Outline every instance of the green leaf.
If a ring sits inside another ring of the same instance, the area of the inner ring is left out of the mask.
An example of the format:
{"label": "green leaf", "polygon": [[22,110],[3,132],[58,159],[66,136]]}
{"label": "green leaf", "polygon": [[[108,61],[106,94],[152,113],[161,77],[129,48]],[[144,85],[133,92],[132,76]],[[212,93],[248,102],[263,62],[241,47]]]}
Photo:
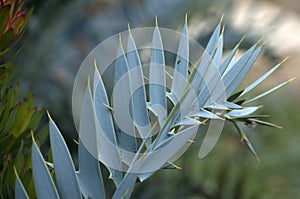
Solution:
{"label": "green leaf", "polygon": [[68,149],[66,144],[59,130],[54,122],[48,113],[49,119],[50,142],[51,146],[52,154],[54,164],[56,180],[59,194],[61,198],[81,198],[81,195],[77,178],[71,156]]}
{"label": "green leaf", "polygon": [[15,19],[11,25],[12,30],[13,28],[14,35],[17,35],[20,31],[25,19],[25,16],[19,16],[19,17]]}
{"label": "green leaf", "polygon": [[19,30],[19,32],[24,32],[22,31],[26,28],[31,15],[34,9],[34,7],[30,7],[32,8],[28,9],[25,15],[24,20]]}
{"label": "green leaf", "polygon": [[5,32],[2,36],[0,34],[0,52],[3,52],[7,50],[11,41],[13,38],[13,31],[14,30],[10,29],[9,30]]}
{"label": "green leaf", "polygon": [[152,42],[151,55],[150,61],[149,84],[149,96],[150,100],[151,108],[158,117],[159,124],[162,125],[167,115],[166,87],[165,66],[164,52],[163,47],[162,41],[160,33],[158,26],[156,26],[154,30]]}
{"label": "green leaf", "polygon": [[22,168],[25,164],[25,159],[24,155],[25,156],[22,152],[23,152],[24,142],[25,141],[21,140],[21,143],[17,154],[15,160],[15,167],[18,173],[19,172],[20,172]]}
{"label": "green leaf", "polygon": [[[2,130],[5,132],[10,132],[14,124],[15,118],[16,118],[16,114],[18,109],[16,108],[14,108],[10,113],[5,125],[4,129]],[[15,137],[17,137],[16,135]]]}
{"label": "green leaf", "polygon": [[243,104],[246,104],[257,100],[276,91],[277,90],[286,85],[295,79],[296,78],[293,78],[276,86],[262,93],[251,99],[245,101]]}
{"label": "green leaf", "polygon": [[9,5],[8,5],[4,6],[4,7],[0,9],[0,20],[1,18],[0,23],[0,37],[3,34],[5,29],[6,29],[8,22],[9,13],[11,9],[11,6]]}
{"label": "green leaf", "polygon": [[15,182],[15,199],[29,199],[29,197],[19,177],[15,168],[15,173],[16,177]]}
{"label": "green leaf", "polygon": [[[56,189],[50,173],[47,167],[40,151],[34,140],[33,139],[32,150],[32,165],[34,180],[35,189],[37,198],[43,198],[47,199],[47,198],[51,199],[56,198],[60,198]],[[60,189],[65,189],[64,187],[60,187]]]}

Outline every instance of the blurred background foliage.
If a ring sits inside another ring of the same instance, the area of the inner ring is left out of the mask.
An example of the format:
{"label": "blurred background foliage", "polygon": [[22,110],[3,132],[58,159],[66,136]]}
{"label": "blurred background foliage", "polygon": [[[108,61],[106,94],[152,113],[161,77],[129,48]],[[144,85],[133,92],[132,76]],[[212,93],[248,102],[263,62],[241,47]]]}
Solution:
{"label": "blurred background foliage", "polygon": [[[269,87],[299,74],[298,64],[300,63],[300,4],[295,0],[247,0],[243,1],[233,0],[203,0],[199,1],[187,0],[155,0],[151,1],[143,0],[66,0],[62,1],[54,0],[30,0],[25,3],[28,8],[34,5],[35,9],[30,19],[27,33],[23,41],[23,49],[17,58],[21,64],[16,69],[17,77],[23,79],[19,89],[24,93],[30,86],[35,94],[35,101],[40,103],[49,110],[66,138],[76,160],[76,145],[73,141],[77,136],[73,122],[71,110],[71,97],[73,82],[77,71],[84,58],[98,43],[111,36],[127,29],[127,23],[131,23],[131,28],[149,26],[153,26],[155,15],[158,16],[160,26],[177,30],[182,29],[184,14],[188,12],[190,36],[205,46],[213,28],[224,13],[225,25],[225,49],[231,48],[247,32],[247,36],[243,44],[246,49],[261,37],[267,40],[264,55],[260,57],[255,66],[250,72],[245,83],[250,82],[288,55],[290,59],[259,89],[264,90]],[[261,162],[257,162],[239,141],[237,134],[232,128],[226,127],[215,149],[204,159],[199,160],[197,155],[200,143],[196,142],[192,148],[176,163],[184,169],[175,171],[160,171],[144,183],[139,183],[132,198],[276,198],[300,198],[300,172],[299,141],[300,107],[298,102],[300,97],[298,90],[299,78],[286,88],[261,101],[265,105],[263,113],[272,113],[270,120],[283,126],[284,130],[275,130],[270,128],[258,127],[245,129],[258,152]],[[112,183],[107,180],[107,189]]]}
{"label": "blurred background foliage", "polygon": [[[19,83],[14,79],[17,61],[16,63],[15,58],[20,50],[20,41],[25,30],[30,16],[32,12],[32,7],[27,10],[23,9],[23,2],[17,2],[13,0],[0,0],[0,85],[0,198],[13,198],[15,177],[14,170],[14,166],[21,178],[29,187],[32,181],[31,167],[29,150],[31,145],[31,138],[30,133],[35,132],[38,139],[39,144],[43,143],[46,137],[47,132],[43,133],[36,133],[38,129],[40,129],[39,123],[42,117],[43,113],[39,107],[34,105],[34,98],[31,90],[23,90],[20,95]],[[25,66],[20,62],[23,68]]]}

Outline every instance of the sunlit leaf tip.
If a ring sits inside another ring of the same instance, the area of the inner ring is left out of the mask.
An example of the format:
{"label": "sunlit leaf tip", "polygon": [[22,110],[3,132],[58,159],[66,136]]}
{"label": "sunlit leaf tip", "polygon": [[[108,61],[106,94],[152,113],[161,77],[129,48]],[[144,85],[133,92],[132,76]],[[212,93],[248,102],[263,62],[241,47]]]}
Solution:
{"label": "sunlit leaf tip", "polygon": [[185,18],[185,24],[187,24],[188,20],[188,15],[186,11]]}
{"label": "sunlit leaf tip", "polygon": [[130,35],[131,33],[130,24],[129,22],[127,28],[128,26],[128,31]]}

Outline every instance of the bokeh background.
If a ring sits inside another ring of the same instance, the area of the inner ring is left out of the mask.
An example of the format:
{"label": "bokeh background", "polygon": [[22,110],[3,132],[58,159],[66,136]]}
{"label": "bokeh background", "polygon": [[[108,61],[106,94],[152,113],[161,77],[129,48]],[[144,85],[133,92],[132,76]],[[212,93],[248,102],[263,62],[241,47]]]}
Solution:
{"label": "bokeh background", "polygon": [[[260,113],[271,113],[270,121],[281,125],[285,128],[281,130],[264,127],[247,128],[245,130],[252,141],[260,157],[260,163],[255,159],[239,141],[239,137],[233,128],[227,125],[213,152],[203,159],[198,159],[199,142],[194,143],[187,153],[175,163],[183,168],[179,170],[162,170],[146,181],[137,185],[133,198],[206,198],[210,199],[229,198],[300,198],[300,137],[299,133],[300,121],[299,87],[300,41],[300,3],[296,0],[161,0],[56,0],[28,0],[27,5],[36,7],[29,23],[29,27],[23,41],[23,49],[18,57],[19,63],[16,76],[21,82],[22,89],[32,88],[37,102],[50,112],[66,138],[76,161],[76,144],[72,141],[78,137],[73,122],[71,107],[71,98],[73,82],[79,67],[84,58],[98,43],[111,36],[127,29],[128,22],[132,28],[139,27],[154,26],[154,19],[157,14],[160,27],[179,30],[183,27],[185,13],[188,13],[188,20],[190,36],[205,46],[213,29],[224,14],[225,34],[225,50],[232,48],[247,32],[247,36],[241,48],[246,49],[261,38],[267,41],[263,52],[244,82],[245,85],[253,80],[283,59],[288,56],[289,58],[277,72],[270,79],[257,89],[257,93],[261,92],[292,77],[299,77],[288,86],[260,101],[264,106]],[[113,191],[112,183],[106,179],[108,198]]]}

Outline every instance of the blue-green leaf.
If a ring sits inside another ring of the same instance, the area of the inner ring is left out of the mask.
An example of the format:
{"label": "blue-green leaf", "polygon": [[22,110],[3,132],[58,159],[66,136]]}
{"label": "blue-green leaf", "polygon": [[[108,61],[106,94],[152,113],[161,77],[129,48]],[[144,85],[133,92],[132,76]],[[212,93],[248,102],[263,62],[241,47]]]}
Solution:
{"label": "blue-green leaf", "polygon": [[151,129],[151,125],[149,119],[146,101],[146,96],[145,87],[141,65],[140,59],[131,31],[129,31],[129,33],[127,45],[127,56],[128,66],[130,70],[131,77],[132,95],[132,102],[133,106],[132,117],[138,130],[142,137],[146,137],[148,133]]}
{"label": "blue-green leaf", "polygon": [[252,66],[259,55],[262,49],[262,47],[257,44],[256,44],[247,51],[234,65],[228,72],[224,74],[223,81],[226,91],[227,96],[230,96],[234,91],[240,83],[247,73]]}
{"label": "blue-green leaf", "polygon": [[[172,109],[164,123],[164,124],[161,128],[161,129],[157,135],[156,139],[155,140],[152,145],[152,146],[156,146],[154,145],[161,143],[166,139],[169,137],[168,134],[169,131],[172,126],[172,124],[175,124],[180,118],[180,114],[182,114],[180,111],[185,108],[183,108],[181,107],[186,98],[188,98],[187,96],[191,95],[191,92],[190,92],[193,85],[189,85],[187,89],[185,89],[181,96],[179,100]],[[185,110],[183,110],[187,113],[189,111]],[[188,99],[191,100],[193,99]]]}
{"label": "blue-green leaf", "polygon": [[78,177],[81,190],[82,193],[85,198],[105,198],[105,192],[104,185],[101,172],[99,167],[99,163],[97,159],[87,150],[83,143],[79,140],[78,151],[79,166],[79,170]]}
{"label": "blue-green leaf", "polygon": [[224,105],[216,103],[211,103],[213,104],[207,105],[203,108],[207,108],[217,110],[228,110],[230,109],[226,106],[225,105],[227,104]]}
{"label": "blue-green leaf", "polygon": [[216,90],[215,86],[216,87],[220,81],[221,76],[219,73],[219,65],[221,61],[222,56],[223,44],[223,34],[220,35],[220,29],[221,25],[219,24],[216,28],[209,41],[204,53],[203,54],[200,63],[195,72],[194,77],[195,84],[193,88],[198,95],[198,104],[201,109],[203,106],[214,102],[210,98]]}
{"label": "blue-green leaf", "polygon": [[[182,152],[181,149],[185,147],[189,140],[190,140],[194,137],[201,122],[197,121],[194,125],[190,127],[180,131],[172,136],[171,136],[158,144],[159,145],[155,146],[155,149],[150,152],[147,153],[136,162],[136,166],[138,164],[143,172],[139,174],[139,178],[142,182],[148,178],[155,173],[155,171],[166,165],[171,158],[178,153]],[[147,164],[150,162],[155,162],[155,169],[153,164]],[[174,146],[176,146],[176,149],[174,149]],[[148,172],[144,172],[148,170],[150,171]],[[150,168],[147,167],[150,165]]]}
{"label": "blue-green leaf", "polygon": [[234,103],[226,101],[224,105],[230,109],[242,109],[243,107]]}
{"label": "blue-green leaf", "polygon": [[220,22],[215,29],[210,38],[205,50],[206,50],[206,51],[210,56],[214,56],[212,55],[215,54],[215,51],[218,45],[220,34],[221,26],[221,22]]}
{"label": "blue-green leaf", "polygon": [[[46,198],[44,199],[50,198],[48,199],[60,198],[57,191],[49,171],[47,167],[40,151],[38,147],[35,142],[36,141],[33,141],[32,148],[32,165],[34,181],[35,189],[37,198],[43,199]],[[62,186],[61,189],[63,188]]]}
{"label": "blue-green leaf", "polygon": [[[109,165],[114,165],[120,169],[121,169],[121,164],[119,158],[119,154],[116,148],[115,133],[112,124],[111,111],[110,111],[107,97],[105,89],[103,84],[102,79],[98,71],[97,67],[95,67],[94,82],[94,97],[93,99],[89,81],[84,97],[80,119],[79,135],[83,143],[91,154],[96,158]],[[107,167],[115,184],[118,185],[122,178],[122,173],[119,171],[108,166]]]}
{"label": "blue-green leaf", "polygon": [[72,159],[66,144],[59,130],[54,122],[49,115],[49,120],[50,140],[51,146],[54,165],[55,171],[55,175],[59,194],[61,198],[81,198],[81,195],[79,187],[78,181]]}
{"label": "blue-green leaf", "polygon": [[171,127],[173,128],[179,126],[192,126],[201,124],[201,123],[200,121],[189,117],[185,117],[185,118],[181,120]]}
{"label": "blue-green leaf", "polygon": [[185,87],[188,75],[189,55],[189,41],[188,34],[187,19],[186,21],[182,31],[178,49],[175,63],[175,67],[173,77],[171,92],[177,98],[173,99],[173,100],[177,101],[175,99],[179,99]]}
{"label": "blue-green leaf", "polygon": [[213,113],[204,109],[201,109],[201,110],[189,116],[194,117],[198,117],[212,119],[223,119],[217,115],[216,115]]}
{"label": "blue-green leaf", "polygon": [[254,148],[246,135],[240,127],[235,121],[232,121],[232,122],[237,130],[241,138],[241,141],[245,143],[245,144],[253,155],[255,156],[258,161],[259,161],[259,158]]}
{"label": "blue-green leaf", "polygon": [[158,26],[156,26],[154,30],[152,42],[151,55],[150,63],[149,82],[149,93],[151,108],[158,117],[159,124],[162,125],[167,115],[166,87],[165,66],[164,52],[160,32]]}
{"label": "blue-green leaf", "polygon": [[274,128],[282,129],[283,127],[272,123],[260,120],[253,118],[251,118],[247,120],[257,123],[258,124],[259,124],[271,127],[276,127]]}
{"label": "blue-green leaf", "polygon": [[129,72],[128,66],[127,59],[125,55],[121,40],[121,35],[119,45],[116,61],[115,69],[114,86],[114,90],[112,99],[113,107],[113,116],[115,124],[116,137],[118,145],[121,149],[131,152],[137,152],[137,144],[134,126],[134,124],[130,114],[132,114],[132,100],[130,100],[131,94],[131,82],[130,80],[131,76]]}
{"label": "blue-green leaf", "polygon": [[223,31],[219,37],[219,40],[217,46],[215,54],[213,57],[214,57],[213,62],[214,60],[214,65],[219,68],[221,62],[223,51]]}
{"label": "blue-green leaf", "polygon": [[[114,199],[125,198],[130,198],[130,196],[133,190],[134,186],[139,174],[137,173],[136,162],[142,152],[143,148],[145,147],[147,142],[147,138],[151,135],[152,132],[149,132],[143,141],[135,155],[123,179],[122,180],[122,181],[115,192],[112,198]],[[150,146],[153,146],[153,142],[152,145]]]}
{"label": "blue-green leaf", "polygon": [[215,55],[215,50],[216,52],[217,46],[219,41],[221,24],[218,24],[218,25],[215,29],[208,43],[204,52],[203,52],[201,60],[197,68],[194,69],[191,76],[195,82],[194,86],[193,87],[195,91],[201,90],[201,86],[203,81],[203,78],[206,74],[209,67],[210,67],[213,60],[213,56]]}
{"label": "blue-green leaf", "polygon": [[275,66],[259,78],[254,82],[245,88],[244,90],[239,97],[243,96],[248,93],[256,87],[266,79],[275,71],[279,68],[286,59],[284,60],[280,63]]}
{"label": "blue-green leaf", "polygon": [[15,199],[29,199],[29,197],[19,177],[15,168],[14,167],[16,177],[15,182]]}
{"label": "blue-green leaf", "polygon": [[97,68],[95,68],[95,74],[94,81],[95,89],[93,97],[95,113],[96,113],[96,120],[100,127],[112,143],[116,143],[115,133],[113,123],[111,111],[109,108],[110,106],[105,88],[101,77]]}
{"label": "blue-green leaf", "polygon": [[222,76],[223,75],[228,71],[230,70],[232,66],[236,63],[236,55],[238,51],[239,47],[242,42],[244,38],[244,36],[240,41],[234,48],[235,49],[232,49],[223,62],[219,68],[219,72]]}
{"label": "blue-green leaf", "polygon": [[260,94],[255,97],[244,102],[243,104],[249,103],[259,99],[274,92],[282,87],[286,85],[295,79],[296,78],[293,78],[276,86]]}
{"label": "blue-green leaf", "polygon": [[259,109],[261,107],[257,106],[255,107],[245,107],[242,109],[233,110],[227,113],[227,116],[234,118],[237,117],[241,117],[252,114],[253,113]]}
{"label": "blue-green leaf", "polygon": [[127,172],[124,178],[120,184],[120,185],[115,192],[112,198],[113,199],[120,199],[124,197],[129,198],[132,192],[132,190],[136,182],[137,176],[138,175],[137,173],[133,173]]}
{"label": "blue-green leaf", "polygon": [[[171,158],[183,148],[188,142],[190,140],[194,137],[197,132],[199,125],[195,125],[180,131],[167,139],[155,147],[155,150],[152,151],[147,153],[142,157],[138,159],[136,165],[140,165],[141,171],[152,171],[156,169],[159,169]],[[149,164],[149,162],[155,162],[155,168],[153,168],[154,164]]]}

